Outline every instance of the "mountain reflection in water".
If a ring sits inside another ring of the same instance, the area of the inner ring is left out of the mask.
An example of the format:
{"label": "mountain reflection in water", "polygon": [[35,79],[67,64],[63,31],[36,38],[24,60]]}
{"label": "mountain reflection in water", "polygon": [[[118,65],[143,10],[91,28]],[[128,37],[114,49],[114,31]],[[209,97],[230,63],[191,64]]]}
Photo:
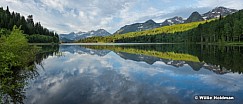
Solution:
{"label": "mountain reflection in water", "polygon": [[[30,104],[86,104],[115,104],[156,104],[161,103],[165,104],[184,103],[207,103],[211,104],[218,103],[239,103],[243,101],[243,81],[242,69],[241,65],[243,58],[242,47],[199,46],[181,45],[137,45],[115,46],[89,46],[67,45],[60,45],[59,49],[60,55],[50,55],[41,61],[41,65],[37,65],[39,75],[34,79],[29,81],[29,83],[26,87],[26,96],[25,103]],[[213,96],[215,95],[234,96],[235,100],[194,100],[195,95],[208,95]]]}

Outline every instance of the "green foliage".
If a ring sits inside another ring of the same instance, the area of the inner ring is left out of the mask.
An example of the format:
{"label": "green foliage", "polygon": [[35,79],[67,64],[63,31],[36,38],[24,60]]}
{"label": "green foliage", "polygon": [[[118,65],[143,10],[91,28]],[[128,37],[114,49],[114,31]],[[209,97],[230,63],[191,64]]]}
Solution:
{"label": "green foliage", "polygon": [[[22,73],[23,71],[25,72],[26,71],[33,70],[34,66],[35,54],[37,53],[38,49],[38,48],[30,46],[29,46],[26,38],[23,33],[23,31],[18,28],[17,29],[15,25],[13,29],[9,34],[4,34],[4,32],[0,33],[1,37],[0,40],[0,81],[1,79],[0,86],[0,95],[3,96],[3,95],[12,98],[10,99],[6,99],[0,98],[2,100],[6,100],[3,102],[7,103],[11,102],[15,103],[23,101],[23,89],[26,82],[24,79],[28,76],[24,75],[27,73]],[[3,31],[2,28],[1,31]]]}
{"label": "green foliage", "polygon": [[[15,26],[10,34],[11,35],[6,36],[2,36],[0,39],[1,40],[0,43],[0,67],[1,69],[14,70],[20,68],[24,66],[28,66],[29,62],[34,60],[35,57],[34,56],[37,51],[38,51],[37,48],[29,46],[26,38],[22,32],[23,31],[17,28]],[[1,72],[4,71],[6,70],[1,70]],[[0,75],[3,75],[2,72]]]}
{"label": "green foliage", "polygon": [[218,42],[222,43],[227,42],[234,42],[239,41],[239,43],[242,39],[243,34],[242,33],[243,25],[242,27],[243,15],[243,11],[241,10],[233,14],[218,20],[217,20],[207,23],[204,24],[199,27],[193,29],[179,34],[180,35],[183,37],[190,37],[187,39],[182,40],[185,41],[192,42],[209,43],[214,43]]}
{"label": "green foliage", "polygon": [[[33,17],[31,14],[26,20],[25,17],[20,15],[19,13],[15,13],[15,12],[10,13],[8,9],[7,10],[3,10],[3,8],[0,8],[0,28],[4,28],[8,30],[10,30],[16,25],[17,27],[21,27],[21,30],[23,30],[23,33],[26,34],[28,35],[26,36],[30,36],[38,34],[48,36],[46,37],[51,37],[54,39],[50,42],[53,42],[58,43],[59,41],[58,35],[52,31],[50,31],[46,28],[43,27],[39,22],[35,23],[34,24]],[[41,40],[43,38],[35,38],[35,40],[39,41],[43,41],[46,42],[46,40]],[[36,41],[30,40],[30,42],[36,43]],[[38,37],[38,36],[32,36],[34,37]],[[40,36],[39,37],[43,37],[44,36]],[[40,40],[36,40],[38,39],[40,39]]]}
{"label": "green foliage", "polygon": [[47,36],[45,35],[34,34],[29,36],[28,35],[26,36],[28,40],[29,43],[52,43],[53,42],[58,43],[59,39],[58,41],[58,37]]}

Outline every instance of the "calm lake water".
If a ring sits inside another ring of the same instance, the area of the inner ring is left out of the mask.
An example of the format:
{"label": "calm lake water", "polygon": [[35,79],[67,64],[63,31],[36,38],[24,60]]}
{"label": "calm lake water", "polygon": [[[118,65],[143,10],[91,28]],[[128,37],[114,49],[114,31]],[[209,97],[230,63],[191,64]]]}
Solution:
{"label": "calm lake water", "polygon": [[[220,46],[188,45],[181,45],[177,44],[171,45],[166,44],[148,45],[139,44],[135,45],[121,45],[117,46],[111,45],[91,45],[73,45],[50,46],[42,46],[43,52],[37,56],[38,58],[36,63],[37,67],[37,74],[35,74],[33,78],[29,79],[25,89],[26,89],[24,94],[25,98],[24,103],[29,104],[182,104],[197,103],[220,104],[243,103],[243,47],[235,46],[226,47]],[[233,97],[235,100],[195,100],[195,97],[203,96],[226,96]]]}

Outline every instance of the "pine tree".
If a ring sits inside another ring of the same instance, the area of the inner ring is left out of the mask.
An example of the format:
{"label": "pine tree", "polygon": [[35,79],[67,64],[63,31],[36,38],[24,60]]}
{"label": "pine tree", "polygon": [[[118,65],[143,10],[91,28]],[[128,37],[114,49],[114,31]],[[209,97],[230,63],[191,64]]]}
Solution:
{"label": "pine tree", "polygon": [[229,37],[230,37],[232,33],[232,29],[229,23],[226,23],[224,26],[224,36],[226,37],[226,41],[229,41]]}
{"label": "pine tree", "polygon": [[234,38],[237,37],[238,37],[238,41],[240,42],[241,30],[240,25],[241,27],[241,24],[239,20],[236,20],[233,28]]}

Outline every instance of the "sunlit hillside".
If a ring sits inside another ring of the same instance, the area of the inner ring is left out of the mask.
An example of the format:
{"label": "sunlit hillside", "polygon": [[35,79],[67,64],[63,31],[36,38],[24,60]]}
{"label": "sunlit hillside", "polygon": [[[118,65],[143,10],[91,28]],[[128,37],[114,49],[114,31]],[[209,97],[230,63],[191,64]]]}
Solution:
{"label": "sunlit hillside", "polygon": [[79,42],[85,42],[83,43],[88,42],[116,42],[118,40],[128,38],[138,37],[142,36],[157,35],[162,34],[160,35],[173,33],[177,32],[181,32],[189,30],[195,28],[200,24],[203,24],[207,22],[211,21],[213,20],[210,20],[208,21],[193,22],[191,23],[180,24],[169,26],[164,26],[162,27],[149,30],[142,31],[136,32],[132,32],[124,34],[117,34],[105,37],[93,37],[78,41]]}

